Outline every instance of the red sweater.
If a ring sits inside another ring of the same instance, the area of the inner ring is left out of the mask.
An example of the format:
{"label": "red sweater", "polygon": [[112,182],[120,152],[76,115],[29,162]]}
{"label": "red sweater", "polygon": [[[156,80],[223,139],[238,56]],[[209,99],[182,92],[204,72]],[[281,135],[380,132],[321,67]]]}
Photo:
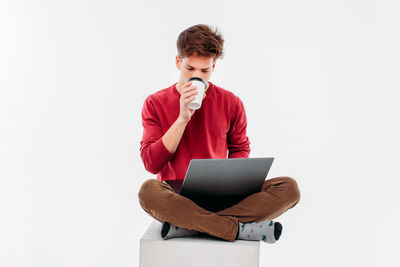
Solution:
{"label": "red sweater", "polygon": [[169,87],[151,94],[145,99],[142,112],[143,135],[140,150],[145,169],[151,173],[156,174],[159,181],[170,180],[183,180],[191,159],[226,158],[229,150],[228,158],[248,158],[250,151],[250,142],[246,133],[247,121],[244,106],[241,100],[231,92],[209,82],[210,85],[202,102],[201,108],[196,110],[187,124],[175,153],[170,153],[162,142],[162,137],[179,116],[180,110],[180,94],[176,88],[176,83]]}

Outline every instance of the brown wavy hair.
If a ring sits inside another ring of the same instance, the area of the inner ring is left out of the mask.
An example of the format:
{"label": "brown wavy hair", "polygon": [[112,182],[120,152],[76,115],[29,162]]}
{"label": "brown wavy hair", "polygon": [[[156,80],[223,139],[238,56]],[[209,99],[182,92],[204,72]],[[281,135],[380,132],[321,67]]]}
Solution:
{"label": "brown wavy hair", "polygon": [[178,55],[180,58],[185,57],[189,57],[193,55],[206,57],[213,58],[214,62],[219,58],[222,58],[224,53],[223,48],[224,40],[221,33],[219,32],[217,28],[213,29],[209,26],[204,24],[198,24],[188,28],[179,34],[177,41],[177,45]]}

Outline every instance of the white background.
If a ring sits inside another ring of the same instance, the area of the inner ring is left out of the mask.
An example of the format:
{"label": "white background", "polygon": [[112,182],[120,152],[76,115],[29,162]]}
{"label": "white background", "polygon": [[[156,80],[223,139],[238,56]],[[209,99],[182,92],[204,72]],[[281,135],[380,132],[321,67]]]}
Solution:
{"label": "white background", "polygon": [[139,144],[142,136],[141,111],[145,97],[176,82],[179,74],[175,66],[176,40],[180,32],[198,22],[218,27],[225,38],[225,57],[218,61],[210,81],[233,92],[243,100],[248,120],[248,133],[251,143],[250,157],[272,156],[276,159],[267,178],[286,175],[297,179],[302,195],[298,205],[278,218],[285,228],[280,241],[273,245],[261,244],[260,266],[400,266],[400,255],[399,174],[398,167],[400,144],[399,140],[400,4],[396,1],[239,1],[140,1],[1,1],[0,9],[0,266],[137,266],[139,261],[139,240],[152,220],[139,206],[137,195],[142,182],[156,176],[145,171],[140,157]]}

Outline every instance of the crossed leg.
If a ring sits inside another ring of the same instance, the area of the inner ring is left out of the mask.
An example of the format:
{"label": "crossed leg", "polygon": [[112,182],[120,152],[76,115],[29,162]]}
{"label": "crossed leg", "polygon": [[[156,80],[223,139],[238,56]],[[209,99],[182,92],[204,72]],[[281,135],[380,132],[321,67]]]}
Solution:
{"label": "crossed leg", "polygon": [[260,191],[251,195],[234,205],[225,209],[215,213],[207,210],[199,206],[191,200],[176,193],[167,183],[154,179],[149,179],[144,182],[141,187],[138,195],[140,204],[145,211],[152,217],[161,222],[168,222],[173,225],[199,231],[229,241],[234,241],[238,228],[238,221],[242,222],[259,221],[267,219],[274,219],[297,204],[300,198],[300,192],[296,181],[290,177],[283,176],[266,180],[263,185]]}

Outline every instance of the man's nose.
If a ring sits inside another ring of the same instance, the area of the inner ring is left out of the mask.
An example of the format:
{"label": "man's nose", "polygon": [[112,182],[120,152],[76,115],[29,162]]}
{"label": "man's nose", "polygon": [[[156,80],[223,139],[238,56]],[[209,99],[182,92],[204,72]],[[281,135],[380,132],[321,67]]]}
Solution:
{"label": "man's nose", "polygon": [[203,74],[200,72],[196,72],[192,74],[192,77],[196,77],[200,78],[204,80]]}

